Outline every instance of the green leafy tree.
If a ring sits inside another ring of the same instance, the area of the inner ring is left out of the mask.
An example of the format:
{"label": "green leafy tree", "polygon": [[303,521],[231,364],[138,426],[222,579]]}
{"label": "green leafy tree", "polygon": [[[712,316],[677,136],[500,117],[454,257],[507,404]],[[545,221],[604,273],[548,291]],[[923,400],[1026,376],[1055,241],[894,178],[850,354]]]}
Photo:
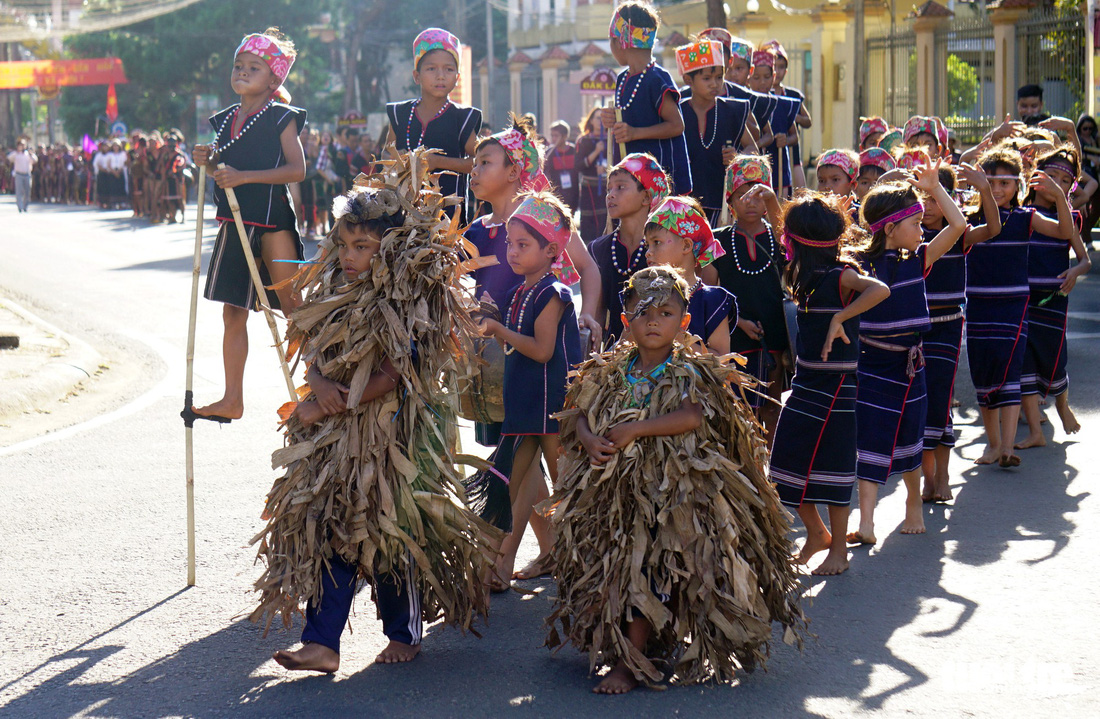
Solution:
{"label": "green leafy tree", "polygon": [[965,111],[976,105],[980,86],[977,70],[972,66],[954,54],[949,54],[947,58],[947,78],[948,106],[953,111]]}

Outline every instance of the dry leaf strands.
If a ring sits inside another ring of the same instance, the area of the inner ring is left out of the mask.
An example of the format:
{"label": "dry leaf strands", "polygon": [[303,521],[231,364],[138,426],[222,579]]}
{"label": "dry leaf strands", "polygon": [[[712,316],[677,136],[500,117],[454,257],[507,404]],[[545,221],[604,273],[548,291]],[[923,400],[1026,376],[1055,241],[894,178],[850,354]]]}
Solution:
{"label": "dry leaf strands", "polygon": [[[682,683],[732,679],[738,666],[764,664],[773,621],[785,627],[785,641],[801,645],[805,624],[789,532],[789,519],[766,476],[767,451],[760,427],[735,388],[751,381],[723,360],[679,345],[654,389],[648,408],[624,409],[631,391],[624,372],[636,350],[630,342],[583,362],[568,391],[565,410],[558,415],[565,454],[559,462],[559,486],[546,505],[557,533],[554,555],[559,594],[549,619],[547,645],[553,648],[569,643],[588,653],[591,669],[623,659],[639,680],[652,684],[667,678]],[[624,449],[603,466],[592,466],[576,435],[577,417],[583,413],[595,433],[602,434],[617,423],[673,412],[685,396],[703,406],[704,422],[698,430],[675,437],[642,438]],[[622,627],[634,610],[652,622],[655,657],[644,657],[629,644]],[[672,601],[663,605],[654,593],[669,594]]]}
{"label": "dry leaf strands", "polygon": [[[306,297],[289,324],[288,343],[298,349],[299,358],[318,367],[326,377],[350,387],[349,397],[360,397],[367,380],[388,358],[400,377],[395,391],[306,428],[293,416],[285,422],[285,446],[272,454],[273,467],[285,469],[268,494],[264,515],[268,525],[252,540],[266,569],[255,585],[261,601],[250,617],[268,627],[279,615],[287,628],[306,601],[319,599],[321,575],[335,555],[357,564],[363,578],[376,572],[402,574],[412,566],[426,622],[441,618],[465,631],[488,610],[488,595],[482,581],[495,559],[491,544],[499,534],[468,510],[454,450],[457,445],[454,389],[468,378],[471,349],[477,330],[467,311],[470,300],[459,285],[460,241],[456,225],[441,213],[445,204],[428,172],[417,173],[424,183],[413,183],[412,165],[424,163],[423,153],[418,152],[386,162],[385,174],[356,179],[360,185],[393,189],[407,213],[404,227],[386,233],[367,277],[345,285],[330,244],[323,249],[322,263],[298,274],[295,281]],[[302,400],[313,397],[307,387]]]}

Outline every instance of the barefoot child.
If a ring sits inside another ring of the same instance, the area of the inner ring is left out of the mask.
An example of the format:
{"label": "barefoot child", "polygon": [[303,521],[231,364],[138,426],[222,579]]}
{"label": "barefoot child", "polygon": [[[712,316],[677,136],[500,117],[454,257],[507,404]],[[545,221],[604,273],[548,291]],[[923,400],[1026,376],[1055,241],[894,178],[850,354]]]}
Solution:
{"label": "barefoot child", "polygon": [[558,596],[547,623],[551,628],[547,643],[552,648],[567,641],[588,654],[592,670],[602,663],[613,667],[593,691],[608,694],[626,693],[640,682],[656,683],[664,678],[654,661],[668,661],[676,682],[731,681],[738,666],[751,668],[764,660],[774,621],[785,627],[788,642],[800,642],[804,619],[799,605],[786,516],[764,474],[765,446],[750,411],[732,387],[742,376],[710,353],[696,353],[676,340],[689,325],[687,284],[672,267],[660,266],[636,272],[624,293],[631,338],[579,367],[560,417],[564,452],[557,489],[549,503],[558,538],[554,550]]}
{"label": "barefoot child", "polygon": [[[784,280],[798,304],[798,327],[796,368],[791,393],[780,414],[768,472],[783,504],[796,509],[806,528],[807,538],[798,559],[805,565],[816,552],[829,550],[827,557],[812,573],[819,575],[838,575],[848,568],[846,537],[852,489],[856,475],[856,376],[859,354],[858,317],[891,295],[887,285],[862,273],[856,262],[849,214],[829,195],[809,193],[799,196],[787,206],[783,227],[783,243],[788,259]],[[825,526],[817,508],[820,503],[829,507],[829,529]]]}
{"label": "barefoot child", "polygon": [[679,270],[688,285],[688,311],[691,317],[688,332],[702,339],[705,348],[720,357],[730,352],[730,323],[737,321],[737,305],[735,297],[724,288],[705,284],[696,274],[696,268],[705,268],[724,253],[722,246],[717,242],[700,206],[692,197],[669,197],[649,217],[645,226],[647,263],[651,266],[669,265]]}
{"label": "barefoot child", "polygon": [[[195,410],[196,414],[237,419],[243,415],[243,373],[248,350],[247,320],[250,310],[256,309],[257,289],[253,285],[224,188],[235,188],[251,250],[257,259],[263,284],[282,284],[296,273],[296,265],[278,260],[302,260],[304,252],[287,184],[305,179],[305,158],[299,135],[306,120],[306,111],[275,100],[296,58],[294,46],[274,29],[245,36],[235,53],[231,84],[241,101],[209,118],[216,137],[213,145],[195,145],[193,159],[197,165],[206,164],[216,183],[217,220],[221,223],[208,269],[204,298],[223,303],[223,358],[226,391],[220,400]],[[262,302],[289,315],[301,300],[285,283],[282,289],[266,292]],[[217,169],[218,162],[226,164],[225,169]]]}
{"label": "barefoot child", "polygon": [[[483,582],[492,565],[497,533],[466,508],[460,478],[454,469],[455,422],[443,392],[452,379],[455,353],[468,353],[476,328],[465,310],[457,284],[459,256],[456,236],[445,233],[444,201],[437,186],[411,182],[411,164],[398,164],[396,180],[376,175],[367,188],[358,186],[333,202],[336,222],[322,265],[305,277],[307,299],[293,315],[288,337],[309,364],[309,390],[286,423],[287,446],[273,454],[273,465],[287,468],[269,493],[264,514],[268,526],[254,541],[266,569],[256,586],[262,597],[251,619],[269,624],[280,613],[287,628],[303,602],[307,604],[301,649],[275,652],[275,661],[289,669],[334,673],[340,665],[340,640],[360,579],[370,582],[389,644],[376,660],[381,663],[407,662],[419,654],[423,623],[439,617],[465,631],[489,609]],[[411,321],[426,309],[433,322]],[[404,202],[418,209],[416,215],[401,210]],[[419,152],[409,157],[412,163],[423,160]]]}
{"label": "barefoot child", "polygon": [[468,222],[473,210],[468,185],[474,150],[482,123],[481,110],[452,103],[449,98],[458,83],[460,72],[461,43],[457,37],[440,28],[429,28],[420,33],[413,42],[413,82],[421,88],[421,97],[388,104],[386,108],[389,124],[389,132],[386,144],[395,143],[398,151],[408,151],[421,147],[443,150],[441,154],[428,155],[428,170],[440,173],[440,187],[446,196],[455,196],[461,199],[461,222]]}
{"label": "barefoot child", "polygon": [[967,258],[966,340],[970,372],[976,392],[987,440],[987,449],[975,463],[1011,467],[1020,465],[1020,457],[1013,452],[1021,401],[1020,384],[1027,341],[1027,314],[1030,295],[1028,276],[1029,238],[1034,231],[1052,238],[1068,240],[1075,230],[1067,200],[1050,177],[1041,171],[1035,171],[1028,185],[1042,188],[1056,201],[1057,220],[1020,206],[1023,167],[1019,153],[1001,144],[980,155],[979,165],[988,177],[1000,216],[1002,229],[995,238],[972,247]]}
{"label": "barefoot child", "polygon": [[[552,484],[556,483],[559,448],[558,421],[551,416],[562,410],[569,370],[582,359],[579,332],[570,289],[556,278],[553,269],[574,231],[567,211],[553,194],[546,192],[527,195],[508,219],[507,257],[510,268],[524,279],[512,292],[501,323],[490,318],[482,321],[483,333],[500,341],[505,347],[504,388],[505,417],[501,431],[503,442],[515,437],[509,479],[513,529],[502,544],[497,573],[499,579],[511,578],[516,553],[533,506],[548,495],[541,474],[535,482],[529,481],[528,473],[538,466],[540,450],[546,462]],[[543,572],[528,567],[534,577]]]}
{"label": "barefoot child", "polygon": [[[861,316],[857,400],[857,476],[859,480],[860,525],[847,539],[863,544],[875,544],[874,514],[879,489],[892,475],[901,473],[907,494],[905,519],[900,530],[902,534],[916,534],[925,532],[920,486],[927,404],[923,349],[920,335],[931,328],[924,279],[931,266],[961,238],[967,222],[940,183],[938,173],[941,162],[917,168],[907,183],[882,183],[870,191],[861,211],[872,240],[859,257],[868,273],[891,288],[890,298]],[[924,244],[921,225],[924,209],[916,190],[935,198],[943,211],[947,225],[929,242]]]}
{"label": "barefoot child", "polygon": [[[679,106],[680,94],[670,74],[653,60],[653,49],[660,21],[656,11],[650,4],[637,0],[628,0],[617,7],[612,16],[609,31],[611,53],[619,65],[627,67],[616,78],[615,109],[603,109],[602,120],[614,143],[625,143],[626,153],[647,153],[653,156],[668,174],[675,192],[689,195],[694,188],[684,135],[685,125]],[[616,110],[621,111],[622,121],[616,121]],[[616,153],[614,159],[620,163],[623,157]]]}
{"label": "barefoot child", "polygon": [[[1029,274],[1030,296],[1028,307],[1028,335],[1021,380],[1022,407],[1030,434],[1014,446],[1019,450],[1047,444],[1041,428],[1040,399],[1053,393],[1056,408],[1066,434],[1074,434],[1081,428],[1069,405],[1066,336],[1069,292],[1074,288],[1079,277],[1087,275],[1091,268],[1091,263],[1080,233],[1080,214],[1075,212],[1075,231],[1069,241],[1055,239],[1037,231],[1031,233],[1029,252]],[[1070,195],[1080,175],[1079,155],[1071,145],[1065,145],[1037,157],[1036,166],[1056,183],[1059,193]],[[1033,189],[1027,204],[1047,218],[1055,215],[1056,199],[1049,188]],[[1068,267],[1068,248],[1073,248],[1077,261],[1073,267]]]}

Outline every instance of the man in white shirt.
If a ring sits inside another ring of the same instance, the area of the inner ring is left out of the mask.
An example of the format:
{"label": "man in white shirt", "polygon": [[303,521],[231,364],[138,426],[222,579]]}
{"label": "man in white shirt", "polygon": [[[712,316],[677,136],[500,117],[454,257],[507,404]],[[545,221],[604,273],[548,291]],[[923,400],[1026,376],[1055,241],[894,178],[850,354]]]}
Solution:
{"label": "man in white shirt", "polygon": [[8,160],[12,163],[18,212],[26,212],[29,202],[31,187],[31,175],[33,167],[37,160],[37,156],[27,148],[24,139],[18,139],[16,149],[8,155]]}

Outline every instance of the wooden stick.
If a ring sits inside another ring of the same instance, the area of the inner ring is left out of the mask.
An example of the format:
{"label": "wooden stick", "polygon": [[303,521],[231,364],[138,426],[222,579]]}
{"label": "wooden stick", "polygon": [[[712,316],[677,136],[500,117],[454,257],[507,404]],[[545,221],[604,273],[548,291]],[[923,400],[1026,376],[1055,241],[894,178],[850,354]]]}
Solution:
{"label": "wooden stick", "polygon": [[[619,154],[618,162],[621,162],[627,156],[626,148],[626,144],[622,142],[618,142]],[[623,122],[622,108],[615,107],[616,118],[616,122],[619,123]]]}
{"label": "wooden stick", "polygon": [[[205,165],[200,165],[198,180],[198,202],[196,210],[196,225],[190,305],[190,314],[186,355],[185,392],[185,409],[190,405],[193,389],[193,373],[198,291],[201,264],[203,221],[205,199],[206,169]],[[196,585],[196,577],[194,493],[193,431],[189,421],[185,426],[186,519],[187,527],[187,587]]]}
{"label": "wooden stick", "polygon": [[[262,295],[266,300],[266,291],[260,276],[245,228],[237,199],[233,188],[225,188],[228,203],[233,214],[234,220],[250,275],[256,292],[256,300],[257,308],[263,311],[273,337],[274,345],[278,355],[291,401],[297,401],[297,394],[278,331],[273,312],[266,302],[260,299]],[[225,168],[224,163],[219,163],[218,169]]]}

